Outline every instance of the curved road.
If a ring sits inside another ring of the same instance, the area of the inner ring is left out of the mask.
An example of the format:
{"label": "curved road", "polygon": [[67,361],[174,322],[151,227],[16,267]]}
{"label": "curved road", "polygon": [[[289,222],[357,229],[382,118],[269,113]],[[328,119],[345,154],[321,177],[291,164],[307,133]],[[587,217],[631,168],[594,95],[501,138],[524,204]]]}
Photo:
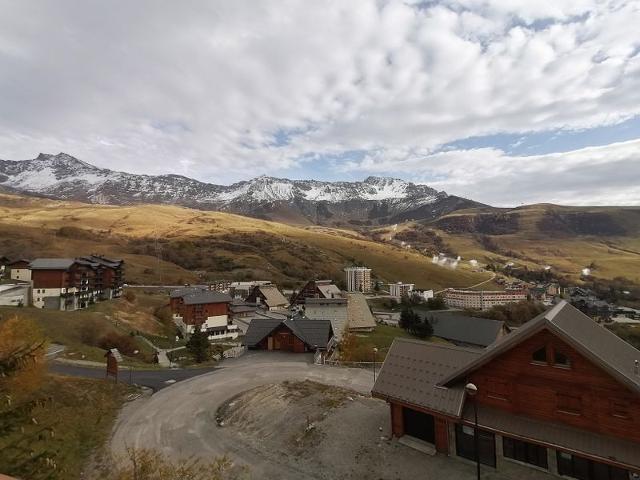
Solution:
{"label": "curved road", "polygon": [[279,462],[277,457],[265,455],[246,446],[242,446],[222,428],[218,426],[215,418],[217,409],[230,398],[257,386],[289,380],[294,381],[310,380],[352,389],[365,394],[369,393],[373,385],[373,372],[366,370],[312,365],[310,356],[297,354],[282,354],[274,352],[251,352],[239,358],[225,361],[222,366],[213,372],[198,376],[164,389],[149,397],[139,399],[125,406],[116,423],[111,441],[111,452],[118,456],[123,454],[126,447],[140,447],[157,449],[170,456],[185,456],[196,455],[210,460],[223,455],[230,455],[241,464],[251,465],[251,473],[259,478],[310,478],[293,465]]}

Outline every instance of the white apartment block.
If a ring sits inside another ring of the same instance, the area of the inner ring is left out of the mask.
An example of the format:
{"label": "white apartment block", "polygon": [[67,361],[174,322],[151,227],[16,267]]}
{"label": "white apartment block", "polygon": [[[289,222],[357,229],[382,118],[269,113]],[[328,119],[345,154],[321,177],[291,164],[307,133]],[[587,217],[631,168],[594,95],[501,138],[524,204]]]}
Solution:
{"label": "white apartment block", "polygon": [[405,296],[409,296],[414,289],[415,284],[408,284],[400,282],[396,282],[398,283],[393,283],[389,284],[389,290],[390,296],[397,298],[401,298]]}
{"label": "white apartment block", "polygon": [[522,290],[494,291],[481,291],[450,289],[445,290],[444,298],[446,305],[451,308],[465,308],[485,310],[498,305],[504,305],[510,303],[515,303],[526,299],[526,292]]}
{"label": "white apartment block", "polygon": [[348,267],[344,269],[346,276],[347,292],[361,292],[363,293],[371,291],[371,269],[366,267]]}

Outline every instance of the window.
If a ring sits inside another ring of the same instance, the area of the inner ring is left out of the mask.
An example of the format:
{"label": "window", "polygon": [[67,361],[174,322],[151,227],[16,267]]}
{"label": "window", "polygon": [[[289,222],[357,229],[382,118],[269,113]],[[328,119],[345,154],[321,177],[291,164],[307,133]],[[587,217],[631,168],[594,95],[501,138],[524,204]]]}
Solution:
{"label": "window", "polygon": [[627,402],[621,400],[617,400],[613,399],[615,400],[611,400],[611,415],[620,418],[625,419],[629,418],[629,406]]}
{"label": "window", "polygon": [[503,453],[505,457],[520,461],[546,469],[548,469],[547,450],[545,447],[514,439],[507,437],[503,437]]}
{"label": "window", "polygon": [[629,471],[620,468],[592,461],[563,452],[557,452],[558,474],[581,480],[629,480]]}
{"label": "window", "polygon": [[509,396],[509,389],[508,384],[504,380],[489,378],[486,385],[487,395],[489,398],[501,400],[508,400]]}
{"label": "window", "polygon": [[547,363],[547,351],[546,346],[545,346],[533,352],[532,357],[533,362],[540,363]]}
{"label": "window", "polygon": [[582,410],[581,397],[571,394],[557,393],[557,410],[562,412],[574,414],[581,414]]}
{"label": "window", "polygon": [[554,366],[565,367],[570,367],[571,363],[568,357],[564,354],[558,351],[555,351],[554,356]]}
{"label": "window", "polygon": [[[458,456],[475,461],[475,431],[473,427],[456,424],[456,451]],[[481,463],[495,468],[496,464],[495,447],[495,439],[494,434],[483,430],[479,430],[479,457]]]}

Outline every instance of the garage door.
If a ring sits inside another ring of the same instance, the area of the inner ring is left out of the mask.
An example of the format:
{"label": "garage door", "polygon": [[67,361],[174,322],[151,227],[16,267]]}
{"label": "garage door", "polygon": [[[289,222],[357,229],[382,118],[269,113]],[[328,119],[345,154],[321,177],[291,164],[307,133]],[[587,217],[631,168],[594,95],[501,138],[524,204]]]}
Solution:
{"label": "garage door", "polygon": [[435,434],[434,417],[428,414],[407,408],[403,408],[403,413],[404,433],[411,436],[425,441],[431,443],[435,443]]}

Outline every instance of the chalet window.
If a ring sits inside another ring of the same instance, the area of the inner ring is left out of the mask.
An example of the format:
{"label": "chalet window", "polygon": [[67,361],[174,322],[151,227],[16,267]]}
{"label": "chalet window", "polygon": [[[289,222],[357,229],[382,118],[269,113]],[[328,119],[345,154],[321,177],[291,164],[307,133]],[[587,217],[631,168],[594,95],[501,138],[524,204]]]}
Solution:
{"label": "chalet window", "polygon": [[503,437],[503,452],[505,457],[520,461],[546,469],[548,469],[547,449],[541,446],[526,442],[507,437]]}
{"label": "chalet window", "polygon": [[581,397],[576,395],[571,394],[557,393],[557,410],[562,412],[574,414],[582,414],[582,406]]}
{"label": "chalet window", "polygon": [[555,366],[566,367],[570,367],[571,365],[570,358],[569,360],[568,356],[560,352],[556,351],[555,350],[554,357],[554,364]]}
{"label": "chalet window", "polygon": [[592,461],[563,452],[557,452],[558,474],[581,480],[629,480],[629,472],[623,469]]}
{"label": "chalet window", "polygon": [[[465,426],[457,424],[455,428],[456,438],[456,453],[460,457],[475,461],[475,431],[473,427]],[[496,464],[495,445],[495,439],[494,434],[483,430],[479,429],[479,457],[481,463],[495,468]]]}
{"label": "chalet window", "polygon": [[629,418],[629,406],[627,402],[619,400],[611,400],[611,415],[620,418],[625,419]]}
{"label": "chalet window", "polygon": [[547,363],[547,351],[546,346],[545,346],[533,352],[532,357],[533,362],[540,363]]}
{"label": "chalet window", "polygon": [[486,391],[489,398],[501,400],[508,400],[509,396],[509,388],[507,382],[503,380],[490,378],[487,381]]}

